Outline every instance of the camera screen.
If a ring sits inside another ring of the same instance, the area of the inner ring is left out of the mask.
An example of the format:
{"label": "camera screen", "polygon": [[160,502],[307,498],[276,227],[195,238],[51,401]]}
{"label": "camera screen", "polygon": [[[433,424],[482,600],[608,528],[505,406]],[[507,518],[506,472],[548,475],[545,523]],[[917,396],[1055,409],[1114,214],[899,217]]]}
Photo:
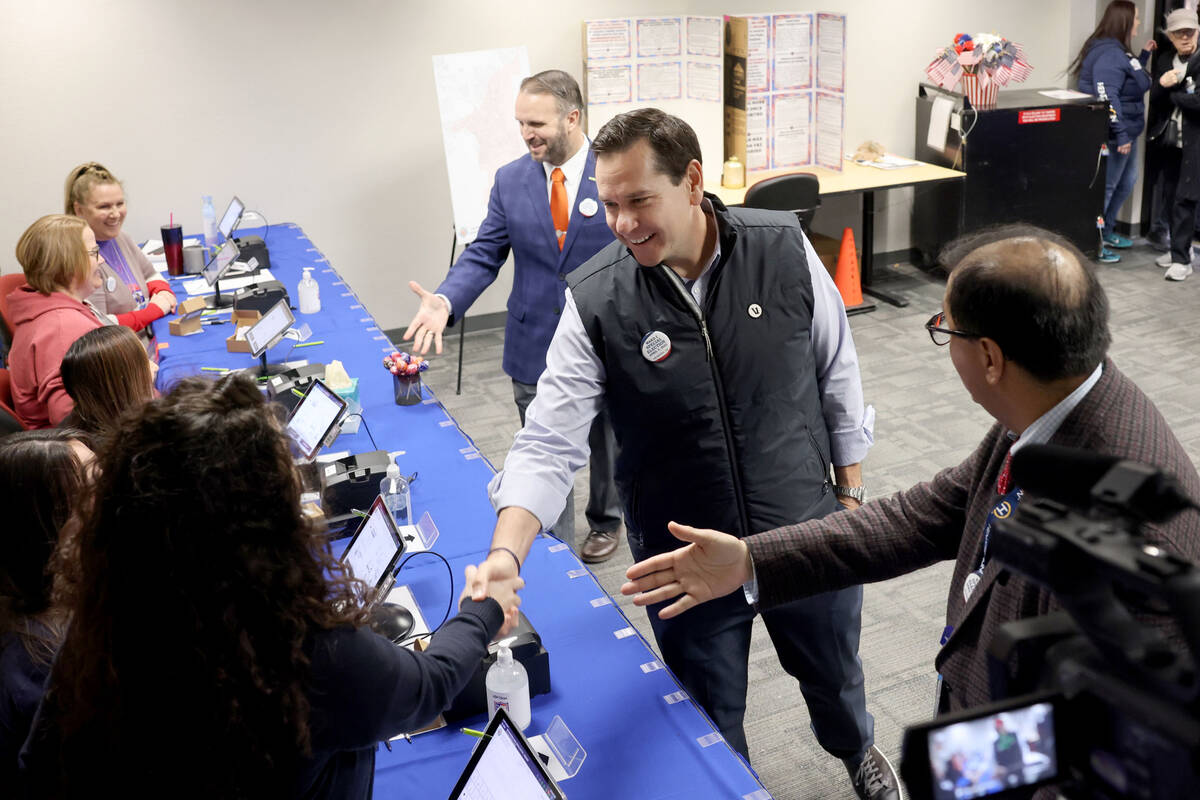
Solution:
{"label": "camera screen", "polygon": [[1036,703],[1025,707],[1009,710],[931,730],[928,734],[928,748],[935,798],[950,800],[981,797],[1054,779],[1058,772],[1055,745],[1053,706],[1049,703]]}

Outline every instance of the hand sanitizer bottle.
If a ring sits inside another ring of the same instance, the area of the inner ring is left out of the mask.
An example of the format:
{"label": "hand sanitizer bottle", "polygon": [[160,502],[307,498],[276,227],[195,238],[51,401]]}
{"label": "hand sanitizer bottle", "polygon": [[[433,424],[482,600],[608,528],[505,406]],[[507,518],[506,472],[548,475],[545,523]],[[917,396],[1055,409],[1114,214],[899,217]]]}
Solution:
{"label": "hand sanitizer bottle", "polygon": [[303,276],[298,285],[299,309],[302,314],[312,314],[320,312],[319,285],[311,275],[312,267],[303,269]]}
{"label": "hand sanitizer bottle", "polygon": [[498,708],[503,708],[516,726],[523,731],[528,727],[531,721],[531,712],[527,671],[520,662],[514,660],[509,647],[501,645],[498,651],[497,660],[489,669],[485,678],[485,683],[489,709],[489,720],[494,717]]}
{"label": "hand sanitizer bottle", "polygon": [[409,508],[410,500],[410,489],[407,481],[402,475],[399,467],[395,462],[388,465],[386,476],[381,484],[380,493],[383,497],[385,507],[387,508],[397,526],[402,526],[410,524]]}
{"label": "hand sanitizer bottle", "polygon": [[219,238],[215,210],[211,196],[206,195],[202,197],[202,211],[204,230],[205,244],[206,250],[210,253],[215,252],[219,245]]}

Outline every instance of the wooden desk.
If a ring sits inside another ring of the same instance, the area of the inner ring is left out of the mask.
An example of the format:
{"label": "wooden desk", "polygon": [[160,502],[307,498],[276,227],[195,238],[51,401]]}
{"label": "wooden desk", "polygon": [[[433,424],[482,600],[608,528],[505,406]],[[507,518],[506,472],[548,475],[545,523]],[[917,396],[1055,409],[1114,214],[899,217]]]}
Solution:
{"label": "wooden desk", "polygon": [[[879,190],[965,179],[966,173],[922,162],[915,166],[889,170],[879,169],[846,161],[841,172],[818,167],[810,167],[754,173],[747,178],[748,186],[770,177],[797,172],[806,172],[818,176],[821,197],[851,194],[862,194],[862,212],[860,269],[863,292],[902,308],[908,303],[871,287],[873,277],[875,192]],[[706,169],[705,182],[706,189],[716,195],[727,205],[742,205],[747,189],[729,189],[720,185],[720,166]]]}

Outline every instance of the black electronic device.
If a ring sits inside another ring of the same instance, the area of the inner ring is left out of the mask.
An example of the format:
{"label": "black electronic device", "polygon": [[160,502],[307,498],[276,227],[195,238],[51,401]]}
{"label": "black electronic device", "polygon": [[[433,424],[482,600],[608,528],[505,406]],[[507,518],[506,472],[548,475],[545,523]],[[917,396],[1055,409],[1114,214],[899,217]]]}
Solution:
{"label": "black electronic device", "polygon": [[398,644],[410,634],[415,623],[412,613],[402,606],[385,602],[387,595],[394,587],[396,566],[405,549],[405,544],[381,496],[377,496],[359,525],[340,560],[354,576],[372,587],[368,602],[370,609],[369,623],[373,630]]}
{"label": "black electronic device", "polygon": [[536,753],[504,709],[498,709],[479,739],[463,772],[449,796],[449,800],[469,800],[475,798],[520,798],[524,800],[565,800],[566,796],[550,775],[543,757]]}
{"label": "black electronic device", "polygon": [[254,258],[257,262],[256,268],[262,270],[270,269],[271,264],[268,249],[263,239],[255,235],[236,237],[234,240],[243,254],[243,259],[248,262]]}
{"label": "black electronic device", "polygon": [[[336,437],[348,403],[319,380],[313,380],[304,396],[291,412],[286,427],[286,433],[296,449],[298,458],[306,461],[312,459],[326,443]],[[363,508],[370,504],[368,500],[357,507]]]}
{"label": "black electronic device", "polygon": [[278,303],[283,302],[290,306],[290,297],[285,286],[278,280],[267,280],[250,284],[236,291],[232,300],[235,311],[256,311],[260,314],[265,314]]}
{"label": "black electronic device", "polygon": [[513,658],[523,665],[528,675],[530,696],[545,694],[551,690],[549,655],[543,645],[539,635],[523,612],[518,612],[519,618],[516,626],[505,638],[489,644],[488,654],[484,657],[475,673],[443,715],[448,722],[475,715],[487,711],[486,672],[496,661],[500,644],[506,644],[510,648]]}
{"label": "black electronic device", "polygon": [[221,296],[219,282],[239,259],[240,251],[234,242],[227,240],[214,254],[201,273],[207,283],[214,288],[214,294],[205,298],[206,305],[210,308],[225,308],[233,305],[234,301],[230,295]]}
{"label": "black electronic device", "polygon": [[343,515],[350,514],[356,509],[367,508],[380,492],[380,487],[392,460],[386,451],[376,450],[322,463],[318,468],[323,508],[328,517],[335,519]]}
{"label": "black electronic device", "polygon": [[[1200,567],[1147,542],[1139,527],[1200,509],[1174,478],[1151,466],[1047,445],[1029,445],[1012,458],[1012,480],[1026,491],[1014,513],[997,522],[991,540],[993,556],[1003,569],[991,591],[1001,591],[1020,576],[1049,590],[1063,610],[1009,621],[985,642],[989,661],[989,691],[996,705],[963,711],[905,731],[901,771],[912,798],[963,798],[1002,793],[1006,797],[1031,797],[1036,785],[1050,783],[1065,798],[1136,798],[1150,800],[1194,796],[1200,780],[1200,680]],[[1015,753],[1007,746],[1007,767],[998,746],[992,755],[977,748],[976,768],[964,780],[942,741],[933,755],[934,732],[983,719],[1000,731],[995,720],[1028,709]],[[947,771],[951,777],[958,790],[946,793]],[[1150,625],[1143,615],[1153,614],[1158,625]]]}
{"label": "black electronic device", "polygon": [[324,380],[325,376],[326,365],[319,363],[288,369],[270,377],[266,384],[268,396],[271,401],[280,404],[290,412],[298,403],[303,395],[308,389],[313,380]]}

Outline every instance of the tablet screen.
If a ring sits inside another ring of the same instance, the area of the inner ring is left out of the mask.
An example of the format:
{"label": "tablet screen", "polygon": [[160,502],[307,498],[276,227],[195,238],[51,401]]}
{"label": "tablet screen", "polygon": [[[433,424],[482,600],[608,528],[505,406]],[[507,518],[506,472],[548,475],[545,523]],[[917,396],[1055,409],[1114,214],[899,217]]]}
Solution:
{"label": "tablet screen", "polygon": [[363,520],[341,559],[355,577],[377,588],[387,580],[403,548],[403,542],[381,497],[376,497],[368,516]]}
{"label": "tablet screen", "polygon": [[276,338],[286,332],[294,321],[294,317],[285,298],[277,303],[257,322],[247,330],[245,337],[247,343],[250,347],[252,355],[256,357],[262,354],[272,343]]}
{"label": "tablet screen", "polygon": [[532,750],[522,734],[513,724],[503,709],[497,711],[450,796],[451,800],[481,800],[488,798],[556,799],[565,797]]}
{"label": "tablet screen", "polygon": [[239,255],[239,247],[231,240],[227,240],[216,253],[212,259],[205,267],[202,274],[206,281],[210,286],[220,279]]}
{"label": "tablet screen", "polygon": [[218,229],[223,238],[228,239],[232,233],[235,226],[246,208],[237,196],[234,196],[230,202],[223,215],[218,226]]}
{"label": "tablet screen", "polygon": [[312,459],[320,449],[323,442],[333,428],[339,421],[347,406],[347,402],[330,389],[319,379],[314,379],[303,397],[293,410],[288,422],[286,430],[288,435],[295,444],[302,458]]}

